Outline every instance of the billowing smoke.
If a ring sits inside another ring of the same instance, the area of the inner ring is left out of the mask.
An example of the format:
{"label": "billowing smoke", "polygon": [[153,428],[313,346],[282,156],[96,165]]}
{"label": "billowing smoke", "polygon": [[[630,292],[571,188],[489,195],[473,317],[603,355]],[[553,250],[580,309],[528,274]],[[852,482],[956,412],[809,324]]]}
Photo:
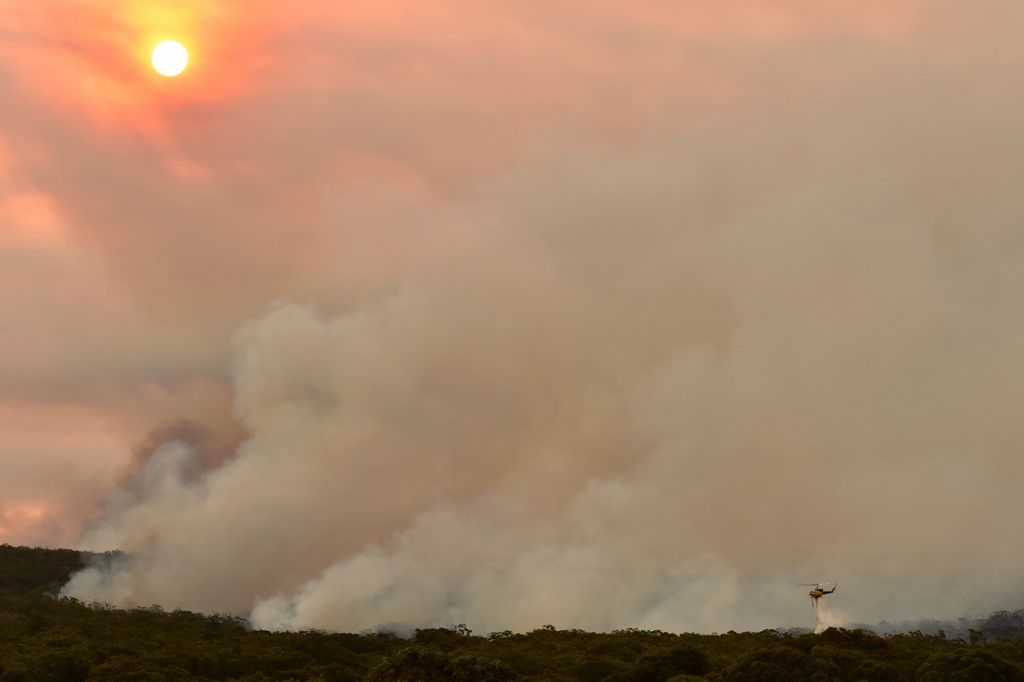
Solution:
{"label": "billowing smoke", "polygon": [[123,541],[123,528],[112,529],[108,519],[122,515],[157,498],[165,497],[170,487],[186,490],[200,484],[207,473],[217,468],[232,457],[237,443],[218,435],[213,429],[188,419],[179,419],[153,429],[132,449],[132,458],[118,485],[112,492],[107,500],[105,516],[87,530],[92,545],[118,547]]}
{"label": "billowing smoke", "polygon": [[[139,489],[143,491],[154,476],[154,469],[160,469],[160,462],[167,458],[166,453],[171,450],[188,451],[191,463],[188,467],[192,472],[185,478],[192,483],[206,472],[216,468],[232,457],[237,443],[224,440],[211,428],[189,419],[179,419],[154,429],[132,450],[132,459],[121,481],[121,487],[126,490]],[[173,445],[178,447],[168,448]]]}
{"label": "billowing smoke", "polygon": [[75,575],[64,592],[87,600],[248,613],[257,627],[357,630],[391,622],[421,625],[463,622],[478,630],[522,629],[546,624],[601,629],[630,626],[707,631],[814,623],[802,583],[835,579],[842,587],[827,607],[858,621],[987,611],[1018,599],[1022,551],[1017,538],[1024,435],[1024,308],[1024,195],[1020,190],[1024,107],[1005,77],[974,78],[909,72],[845,95],[662,133],[627,151],[568,145],[522,166],[450,210],[422,216],[422,230],[449,223],[441,253],[408,269],[391,293],[344,310],[324,312],[310,303],[278,302],[236,334],[236,413],[250,434],[231,460],[197,475],[194,443],[164,444],[142,469],[138,496],[116,506],[82,543],[87,550],[124,549],[131,557]]}

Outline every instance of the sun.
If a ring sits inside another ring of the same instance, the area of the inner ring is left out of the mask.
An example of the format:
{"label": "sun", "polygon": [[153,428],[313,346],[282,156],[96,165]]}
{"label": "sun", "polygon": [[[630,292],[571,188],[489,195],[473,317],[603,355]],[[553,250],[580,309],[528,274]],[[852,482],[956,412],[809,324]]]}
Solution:
{"label": "sun", "polygon": [[184,72],[189,62],[188,50],[181,43],[171,40],[166,40],[158,44],[152,51],[151,60],[153,66],[157,73],[166,77],[172,77],[177,76]]}

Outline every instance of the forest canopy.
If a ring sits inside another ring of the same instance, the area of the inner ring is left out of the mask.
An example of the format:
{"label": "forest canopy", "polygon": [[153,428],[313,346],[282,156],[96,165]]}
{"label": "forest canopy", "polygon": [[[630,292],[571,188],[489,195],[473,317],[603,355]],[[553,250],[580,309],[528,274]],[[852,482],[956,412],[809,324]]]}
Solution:
{"label": "forest canopy", "polygon": [[15,680],[193,679],[226,680],[296,679],[303,680],[574,680],[601,682],[681,680],[1024,680],[1024,640],[1014,628],[1024,613],[1001,612],[984,621],[963,640],[941,631],[926,635],[920,631],[883,636],[861,629],[830,629],[821,634],[774,631],[701,635],[627,629],[602,634],[547,626],[527,633],[501,632],[477,635],[464,626],[418,629],[408,638],[391,633],[270,632],[253,630],[243,617],[165,611],[156,606],[119,610],[54,596],[70,574],[97,557],[76,551],[23,548],[1,545],[0,550],[0,682]]}

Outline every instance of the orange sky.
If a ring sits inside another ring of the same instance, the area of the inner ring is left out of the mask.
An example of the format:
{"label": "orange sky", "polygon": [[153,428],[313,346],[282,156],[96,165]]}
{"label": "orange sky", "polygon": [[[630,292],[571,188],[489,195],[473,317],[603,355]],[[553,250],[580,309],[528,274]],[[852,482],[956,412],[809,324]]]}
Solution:
{"label": "orange sky", "polygon": [[[972,13],[965,3],[916,1],[897,3],[709,0],[702,2],[379,1],[362,3],[239,1],[0,0],[0,473],[0,542],[71,544],[130,458],[131,447],[152,428],[184,416],[236,438],[229,383],[232,332],[276,299],[312,300],[333,311],[394,289],[410,274],[459,247],[472,231],[456,215],[495,179],[569,141],[604,154],[626,151],[667,131],[700,126],[834,88],[884,65],[887,54],[935,63],[1002,49],[980,37],[1014,11],[1012,3],[992,3],[992,13]],[[161,79],[148,67],[148,49],[162,37],[185,42],[193,63],[180,79]],[[442,216],[426,231],[414,217]]]}

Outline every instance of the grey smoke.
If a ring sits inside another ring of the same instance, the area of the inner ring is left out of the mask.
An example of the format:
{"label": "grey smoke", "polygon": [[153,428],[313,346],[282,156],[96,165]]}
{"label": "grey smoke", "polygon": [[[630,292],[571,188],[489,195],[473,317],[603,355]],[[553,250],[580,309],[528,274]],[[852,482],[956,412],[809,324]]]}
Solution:
{"label": "grey smoke", "polygon": [[192,420],[181,418],[152,429],[143,440],[132,449],[132,459],[121,483],[121,488],[128,489],[140,486],[145,489],[145,478],[152,476],[153,460],[162,456],[166,458],[167,446],[178,444],[193,455],[187,476],[190,482],[198,479],[205,473],[218,467],[233,457],[235,449],[239,444],[233,440],[226,440],[209,427]]}
{"label": "grey smoke", "polygon": [[908,71],[846,95],[662,133],[628,153],[572,145],[534,159],[448,214],[424,216],[423,227],[445,221],[472,226],[440,256],[407,272],[394,294],[332,314],[308,304],[279,301],[235,336],[236,413],[250,434],[231,460],[196,477],[193,446],[179,442],[154,452],[143,469],[144,495],[118,506],[82,542],[87,550],[124,549],[133,560],[77,574],[63,592],[86,600],[249,613],[256,627],[358,630],[388,622],[424,625],[463,622],[477,630],[526,629],[546,623],[597,629],[631,626],[704,631],[798,625],[813,618],[799,582],[834,579],[843,586],[828,606],[838,621],[950,616],[992,610],[1019,598],[1021,482],[1024,321],[1024,231],[1022,102],[998,75],[976,79]]}

